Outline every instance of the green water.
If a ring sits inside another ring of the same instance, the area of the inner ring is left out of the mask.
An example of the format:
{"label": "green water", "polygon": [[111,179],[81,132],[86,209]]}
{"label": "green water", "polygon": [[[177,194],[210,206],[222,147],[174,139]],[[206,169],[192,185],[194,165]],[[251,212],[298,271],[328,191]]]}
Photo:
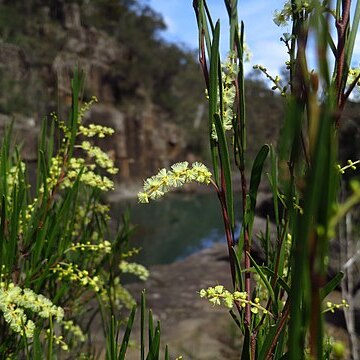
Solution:
{"label": "green water", "polygon": [[162,264],[170,263],[183,258],[202,249],[210,247],[213,244],[220,241],[225,242],[221,212],[216,194],[169,194],[166,198],[147,204],[137,204],[136,201],[124,202],[115,205],[113,211],[118,214],[125,207],[127,202],[131,207],[131,215],[132,223],[137,225],[135,233],[131,240],[131,245],[142,248],[142,251],[135,260],[145,265]]}

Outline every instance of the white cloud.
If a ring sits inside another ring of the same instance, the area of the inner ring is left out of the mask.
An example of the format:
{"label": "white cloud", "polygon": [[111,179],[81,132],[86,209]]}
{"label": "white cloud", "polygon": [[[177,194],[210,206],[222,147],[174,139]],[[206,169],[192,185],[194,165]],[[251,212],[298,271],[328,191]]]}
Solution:
{"label": "white cloud", "polygon": [[252,66],[257,64],[265,66],[268,70],[270,74],[274,76],[279,73],[279,69],[284,66],[284,62],[288,60],[286,52],[283,44],[276,40],[272,41],[265,40],[257,42],[254,47],[250,49],[253,54],[251,61]]}
{"label": "white cloud", "polygon": [[167,28],[166,31],[172,34],[177,34],[178,30],[176,22],[173,18],[167,15],[164,15],[163,17],[165,24]]}

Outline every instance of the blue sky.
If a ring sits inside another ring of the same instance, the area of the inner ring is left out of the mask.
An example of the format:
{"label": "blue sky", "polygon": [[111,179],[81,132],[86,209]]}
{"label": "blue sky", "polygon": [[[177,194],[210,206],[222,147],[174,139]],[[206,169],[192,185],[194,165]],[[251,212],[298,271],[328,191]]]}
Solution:
{"label": "blue sky", "polygon": [[[276,73],[283,64],[287,60],[283,45],[279,40],[282,34],[291,30],[284,27],[279,27],[274,24],[272,20],[274,11],[282,8],[284,0],[260,0],[254,1],[249,0],[245,1],[239,1],[238,15],[240,20],[244,20],[246,41],[252,54],[250,63],[246,65],[248,72],[254,64],[260,64],[264,65],[272,72]],[[192,0],[149,0],[148,3],[153,9],[162,14],[168,29],[162,35],[166,40],[182,43],[190,48],[197,49],[198,41],[196,20],[192,6]],[[213,15],[214,22],[219,18],[223,32],[221,48],[223,53],[227,53],[228,47],[227,28],[228,24],[227,15],[224,4],[222,0],[208,0],[208,4]]]}
{"label": "blue sky", "polygon": [[[273,75],[276,75],[287,59],[285,47],[279,40],[284,32],[292,32],[289,28],[276,26],[272,21],[274,10],[283,8],[284,0],[239,0],[238,12],[239,20],[244,20],[246,40],[252,54],[251,62],[245,66],[248,72],[254,64],[258,64],[265,65]],[[168,29],[161,34],[166,40],[181,43],[190,48],[197,49],[198,44],[197,29],[196,21],[192,6],[192,0],[146,0],[151,7],[162,15],[166,24]],[[221,26],[224,32],[223,41],[221,45],[222,52],[224,55],[227,51],[226,29],[228,24],[226,11],[222,0],[208,0],[207,2],[213,15],[214,20],[220,19]],[[360,38],[355,45],[355,60],[354,65],[359,66],[360,60]]]}

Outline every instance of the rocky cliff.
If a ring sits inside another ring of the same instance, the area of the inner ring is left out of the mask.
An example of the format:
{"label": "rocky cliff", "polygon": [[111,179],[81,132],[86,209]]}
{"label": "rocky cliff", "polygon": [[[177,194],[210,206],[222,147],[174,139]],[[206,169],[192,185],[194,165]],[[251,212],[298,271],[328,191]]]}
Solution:
{"label": "rocky cliff", "polygon": [[[134,0],[120,0],[116,2],[108,0],[89,2],[81,0],[29,0],[25,2],[18,0],[0,0],[0,12],[5,15],[0,20],[0,131],[12,118],[22,144],[24,159],[32,161],[36,159],[36,139],[41,119],[55,109],[64,117],[71,101],[70,92],[70,78],[76,65],[86,72],[85,101],[96,95],[100,102],[91,109],[87,121],[107,124],[116,129],[116,134],[103,145],[114,157],[117,165],[121,170],[116,180],[120,182],[130,182],[144,178],[175,161],[208,156],[206,108],[203,93],[204,84],[194,54],[181,49],[173,44],[166,44],[159,39],[158,31],[164,28],[161,17],[147,7],[133,8],[139,2]],[[275,144],[283,115],[283,104],[281,99],[268,89],[257,79],[247,82],[248,156],[253,158],[264,142]],[[359,158],[359,149],[354,138],[360,138],[359,117],[359,104],[350,103],[345,112],[342,142],[342,157],[344,161]],[[350,136],[355,141],[348,141]]]}
{"label": "rocky cliff", "polygon": [[[152,101],[148,92],[141,83],[130,85],[125,85],[127,64],[131,61],[131,51],[102,29],[83,25],[81,7],[77,4],[60,1],[57,14],[58,22],[52,19],[51,6],[43,6],[37,13],[36,20],[31,29],[23,28],[27,39],[25,45],[0,42],[0,70],[3,90],[0,96],[0,131],[3,132],[5,125],[14,119],[15,135],[22,140],[22,154],[25,160],[35,160],[37,155],[36,140],[41,119],[54,109],[58,109],[62,116],[66,116],[66,110],[71,103],[70,79],[76,65],[86,73],[86,85],[84,93],[84,100],[96,95],[99,101],[89,112],[86,121],[111,126],[116,130],[115,136],[101,144],[115,159],[116,164],[121,170],[116,180],[120,182],[141,179],[163,167],[186,157],[186,143],[184,134],[178,125],[169,120],[169,115],[163,108]],[[123,98],[130,95],[132,100],[124,106]],[[33,49],[29,48],[29,38],[32,42]]]}

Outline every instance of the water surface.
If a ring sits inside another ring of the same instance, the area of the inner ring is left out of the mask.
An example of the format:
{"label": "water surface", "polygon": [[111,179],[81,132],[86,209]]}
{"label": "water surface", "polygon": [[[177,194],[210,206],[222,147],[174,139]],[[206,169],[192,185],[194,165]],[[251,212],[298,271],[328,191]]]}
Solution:
{"label": "water surface", "polygon": [[143,249],[135,260],[145,265],[162,264],[170,263],[183,258],[195,252],[208,247],[219,241],[225,241],[221,212],[216,194],[211,193],[203,194],[179,194],[173,193],[160,200],[151,202],[148,204],[138,204],[135,200],[122,202],[114,205],[114,211],[118,215],[126,205],[127,202],[131,208],[131,215],[132,223],[138,226],[133,237],[130,244]]}

